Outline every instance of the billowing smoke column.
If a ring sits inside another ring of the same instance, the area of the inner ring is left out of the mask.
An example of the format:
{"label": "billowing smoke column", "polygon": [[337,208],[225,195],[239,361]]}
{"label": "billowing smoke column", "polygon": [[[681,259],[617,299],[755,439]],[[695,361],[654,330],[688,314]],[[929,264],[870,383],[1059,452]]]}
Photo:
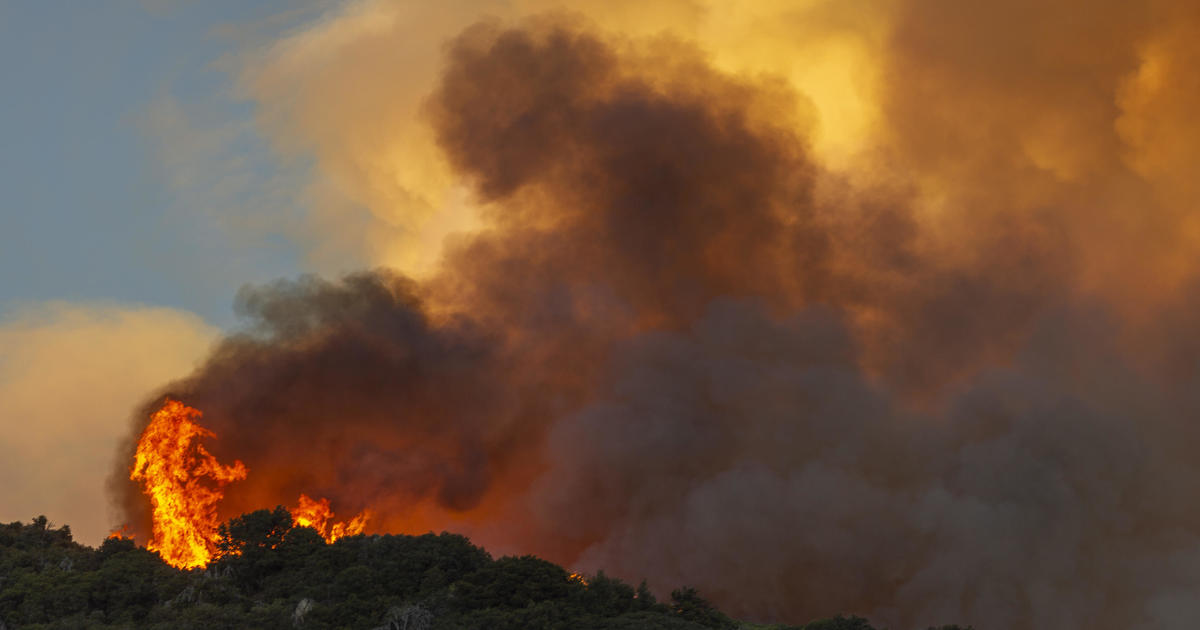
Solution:
{"label": "billowing smoke column", "polygon": [[[1195,328],[1186,296],[1168,299],[1148,322],[1076,289],[1086,256],[1064,236],[1060,214],[1005,215],[993,210],[1010,191],[986,202],[953,255],[933,245],[903,186],[856,189],[815,165],[794,117],[799,96],[767,77],[758,82],[715,72],[696,48],[671,40],[633,41],[604,37],[566,19],[540,19],[518,29],[476,25],[455,39],[426,111],[448,160],[485,202],[484,230],[451,240],[439,272],[420,283],[381,269],[332,281],[310,278],[245,289],[236,301],[248,327],[223,341],[202,368],[161,392],[205,411],[205,424],[221,437],[208,447],[223,461],[243,460],[252,474],[226,488],[225,515],[292,502],[302,491],[330,498],[339,513],[371,508],[375,531],[460,530],[497,552],[537,553],[586,571],[598,569],[660,587],[693,584],[735,615],[798,621],[847,610],[899,629],[952,620],[985,628],[1192,628],[1200,624],[1200,510],[1197,505]],[[122,494],[131,516],[145,513],[144,500],[132,484]],[[892,104],[913,116],[937,116],[938,110]]]}

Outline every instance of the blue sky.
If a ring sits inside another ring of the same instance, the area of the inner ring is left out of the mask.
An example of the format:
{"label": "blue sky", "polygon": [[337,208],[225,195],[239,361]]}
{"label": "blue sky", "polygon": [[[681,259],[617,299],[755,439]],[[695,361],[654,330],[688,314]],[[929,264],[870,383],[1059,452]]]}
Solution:
{"label": "blue sky", "polygon": [[104,483],[119,464],[119,443],[128,436],[131,410],[160,386],[185,375],[203,360],[221,330],[236,326],[232,303],[239,286],[306,272],[304,247],[291,224],[302,219],[304,164],[282,164],[257,131],[254,106],[236,94],[239,52],[267,45],[318,16],[307,4],[294,2],[119,0],[101,2],[22,0],[0,3],[0,435],[0,523],[42,515],[71,526],[77,540],[96,545],[120,518],[109,505]]}
{"label": "blue sky", "polygon": [[[217,63],[251,37],[267,37],[307,16],[304,11],[285,12],[288,3],[235,1],[191,2],[49,2],[31,1],[0,4],[0,147],[0,312],[43,300],[106,300],[167,306],[191,311],[219,327],[231,324],[231,299],[240,285],[299,272],[301,255],[290,240],[269,231],[244,239],[178,187],[163,164],[160,131],[149,124],[156,106],[167,104],[202,112],[204,119],[235,130],[214,149],[252,181],[268,180],[275,165],[251,126],[252,109],[233,94],[231,77]],[[254,191],[244,185],[223,201],[246,204]]]}

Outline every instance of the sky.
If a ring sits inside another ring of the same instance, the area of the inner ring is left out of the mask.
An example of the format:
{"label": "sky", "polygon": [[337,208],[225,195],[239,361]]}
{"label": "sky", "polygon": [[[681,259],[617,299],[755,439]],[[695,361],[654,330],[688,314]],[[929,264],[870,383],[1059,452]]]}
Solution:
{"label": "sky", "polygon": [[[204,202],[188,195],[198,189],[226,187],[231,202],[242,202],[256,191],[230,180],[245,169],[247,177],[260,177],[270,165],[253,159],[264,147],[248,127],[251,110],[232,93],[229,77],[216,67],[222,56],[239,44],[236,37],[219,32],[224,24],[253,22],[283,11],[281,4],[246,2],[180,3],[60,3],[16,2],[0,8],[4,116],[0,128],[6,149],[3,155],[4,208],[0,252],[0,284],[6,311],[26,302],[50,300],[113,300],[189,310],[218,325],[230,323],[230,294],[247,279],[270,277],[298,269],[296,250],[285,240],[266,236],[251,242],[235,239]],[[185,173],[189,165],[164,161],[161,147],[174,125],[187,125],[180,103],[198,104],[224,128],[216,137],[184,139],[215,160],[241,159],[237,166],[200,182],[179,181],[204,175]]]}
{"label": "sky", "polygon": [[[133,405],[151,389],[187,370],[200,359],[219,330],[233,324],[233,296],[242,284],[304,272],[303,253],[277,230],[248,232],[229,222],[230,213],[263,204],[272,193],[262,187],[278,169],[266,156],[265,141],[253,131],[251,107],[236,95],[230,73],[221,70],[221,59],[258,38],[285,29],[306,11],[297,3],[120,1],[101,3],[13,2],[0,5],[0,184],[0,418],[4,431],[0,520],[25,520],[39,513],[75,527],[82,539],[94,542],[112,525],[104,488],[104,475]],[[87,462],[84,475],[66,461]]]}
{"label": "sky", "polygon": [[346,2],[10,2],[0,6],[0,522],[45,515],[91,545],[120,523],[147,541],[155,521],[142,487],[127,478],[134,441],[164,396],[201,408],[215,458],[245,463],[248,477],[228,485],[216,519],[319,495],[343,515],[371,509],[368,532],[460,531],[495,553],[534,553],[583,572],[601,570],[660,588],[693,583],[728,611],[754,619],[796,621],[820,607],[863,613],[892,628],[989,621],[999,627],[1194,628],[1200,625],[1200,504],[1196,504],[1200,275],[1200,123],[1200,13],[1193,2],[1101,0],[657,0],[350,0]]}

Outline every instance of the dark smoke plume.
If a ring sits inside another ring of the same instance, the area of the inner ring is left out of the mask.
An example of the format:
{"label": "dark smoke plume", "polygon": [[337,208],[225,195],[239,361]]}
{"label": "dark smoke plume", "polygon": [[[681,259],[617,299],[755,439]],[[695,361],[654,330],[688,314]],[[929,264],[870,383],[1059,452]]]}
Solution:
{"label": "dark smoke plume", "polygon": [[[983,628],[1193,628],[1200,622],[1200,516],[1189,489],[1198,472],[1188,446],[1196,436],[1195,349],[1132,330],[1110,306],[1070,291],[1074,262],[1055,214],[1014,217],[984,211],[961,238],[973,256],[948,262],[922,243],[923,228],[902,190],[848,190],[832,203],[813,194],[821,177],[790,117],[800,97],[768,79],[754,81],[715,72],[699,51],[677,42],[610,39],[563,20],[542,20],[521,28],[476,25],[450,44],[444,76],[426,109],[444,152],[487,203],[487,229],[451,242],[439,274],[420,284],[381,270],[333,282],[310,278],[244,290],[237,302],[248,328],[227,338],[198,371],[161,392],[204,410],[218,457],[245,461],[250,478],[228,487],[225,515],[292,501],[302,492],[329,496],[340,513],[371,507],[379,530],[459,529],[495,550],[537,553],[585,570],[601,569],[660,587],[692,583],[736,615],[796,622],[841,611],[860,613],[899,629],[951,619]],[[1181,336],[1193,328],[1184,305],[1164,323]],[[145,511],[135,486],[122,494],[131,514]]]}

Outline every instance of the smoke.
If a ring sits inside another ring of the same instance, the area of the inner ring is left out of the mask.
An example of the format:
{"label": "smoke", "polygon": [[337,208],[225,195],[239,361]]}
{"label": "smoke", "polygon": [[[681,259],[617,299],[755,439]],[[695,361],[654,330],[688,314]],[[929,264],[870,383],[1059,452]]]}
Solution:
{"label": "smoke", "polygon": [[[893,6],[880,69],[878,129],[860,152],[831,149],[824,107],[775,75],[735,72],[700,41],[671,35],[617,36],[579,16],[543,15],[511,24],[488,20],[463,30],[446,45],[437,81],[413,115],[438,148],[439,170],[471,190],[477,228],[448,238],[436,266],[416,280],[382,269],[331,281],[311,277],[243,290],[236,301],[247,327],[225,339],[199,370],[160,392],[203,409],[218,458],[245,461],[250,478],[227,488],[226,515],[294,500],[302,492],[329,497],[340,514],[370,507],[378,531],[460,530],[498,552],[519,551],[664,587],[691,583],[737,616],[798,621],[844,610],[902,629],[952,621],[983,627],[1193,628],[1200,613],[1190,594],[1200,575],[1200,511],[1192,507],[1196,398],[1195,290],[1186,141],[1158,144],[1172,115],[1189,134],[1193,87],[1171,85],[1192,59],[1181,12],[1159,5],[1056,5],[1035,21],[1033,7],[922,2]],[[123,498],[134,516],[144,504],[131,484]]]}

